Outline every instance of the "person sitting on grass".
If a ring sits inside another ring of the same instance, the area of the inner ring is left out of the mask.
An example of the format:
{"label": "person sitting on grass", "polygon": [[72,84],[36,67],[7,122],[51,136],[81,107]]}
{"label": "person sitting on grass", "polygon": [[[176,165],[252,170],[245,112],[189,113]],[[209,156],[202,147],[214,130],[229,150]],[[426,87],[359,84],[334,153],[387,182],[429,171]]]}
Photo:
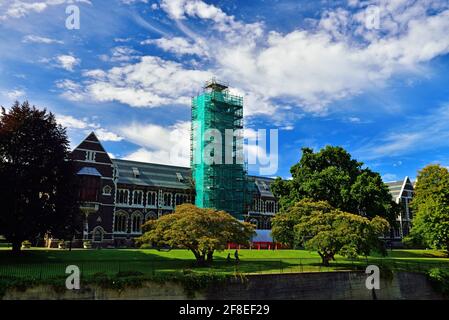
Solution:
{"label": "person sitting on grass", "polygon": [[231,257],[229,252],[226,259],[229,264],[231,261]]}

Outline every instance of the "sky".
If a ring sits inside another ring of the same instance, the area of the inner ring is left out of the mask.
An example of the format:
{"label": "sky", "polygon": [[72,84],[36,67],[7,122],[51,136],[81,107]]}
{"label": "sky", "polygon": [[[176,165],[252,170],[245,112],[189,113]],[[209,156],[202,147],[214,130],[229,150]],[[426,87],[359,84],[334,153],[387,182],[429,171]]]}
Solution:
{"label": "sky", "polygon": [[[338,1],[262,0],[237,1],[185,0],[0,0],[0,104],[8,109],[16,100],[29,102],[54,113],[59,123],[66,127],[73,149],[89,132],[94,131],[112,157],[132,160],[189,166],[190,98],[200,93],[205,82],[214,77],[229,84],[231,93],[244,96],[245,133],[249,138],[261,129],[278,129],[277,169],[268,176],[290,177],[290,167],[301,159],[301,147],[310,147],[316,151],[327,145],[342,146],[371,169],[380,173],[385,181],[416,177],[418,170],[431,163],[449,166],[449,0],[342,0]],[[248,153],[270,152],[269,144],[246,148]],[[260,174],[261,163],[249,166],[250,174]],[[79,29],[75,23],[79,11]]]}

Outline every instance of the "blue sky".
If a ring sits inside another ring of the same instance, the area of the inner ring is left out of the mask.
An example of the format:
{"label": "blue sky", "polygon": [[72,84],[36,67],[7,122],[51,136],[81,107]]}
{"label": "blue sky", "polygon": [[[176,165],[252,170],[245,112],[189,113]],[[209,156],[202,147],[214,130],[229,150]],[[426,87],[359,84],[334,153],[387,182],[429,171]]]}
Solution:
{"label": "blue sky", "polygon": [[[318,149],[328,144],[342,146],[388,181],[406,176],[415,177],[419,169],[430,163],[449,164],[449,2],[440,0],[261,1],[159,0],[3,0],[0,4],[0,105],[10,106],[15,99],[28,101],[55,113],[59,122],[66,127],[74,147],[93,129],[113,157],[188,166],[190,115],[190,97],[198,93],[203,83],[214,76],[229,83],[232,92],[243,95],[245,103],[245,123],[249,135],[259,129],[279,129],[279,168],[275,175],[288,178],[290,166],[299,160],[301,147],[306,146]],[[66,29],[66,7],[74,4],[80,9],[80,30]],[[179,150],[179,157],[168,157],[173,150]],[[249,167],[251,173],[258,173],[258,165]]]}

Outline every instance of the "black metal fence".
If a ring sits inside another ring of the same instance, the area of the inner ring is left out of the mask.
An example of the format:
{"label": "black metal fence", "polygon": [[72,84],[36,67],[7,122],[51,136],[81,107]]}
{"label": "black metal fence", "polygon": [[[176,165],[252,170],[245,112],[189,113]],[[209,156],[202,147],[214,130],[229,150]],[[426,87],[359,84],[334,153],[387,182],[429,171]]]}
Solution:
{"label": "black metal fence", "polygon": [[231,274],[235,273],[246,274],[322,272],[365,270],[368,265],[375,265],[382,269],[388,269],[392,271],[425,272],[433,268],[449,270],[449,263],[437,259],[418,262],[406,259],[373,258],[367,259],[338,259],[327,266],[323,265],[320,258],[291,258],[287,259],[245,259],[228,261],[224,259],[218,259],[208,266],[199,267],[194,260],[172,259],[163,259],[159,260],[153,259],[125,261],[107,261],[109,260],[55,262],[45,263],[14,263],[0,264],[0,278],[47,279],[66,277],[66,268],[70,265],[74,265],[79,268],[83,276],[96,276],[105,275],[109,276],[144,275],[154,275],[164,273],[209,272],[220,274]]}

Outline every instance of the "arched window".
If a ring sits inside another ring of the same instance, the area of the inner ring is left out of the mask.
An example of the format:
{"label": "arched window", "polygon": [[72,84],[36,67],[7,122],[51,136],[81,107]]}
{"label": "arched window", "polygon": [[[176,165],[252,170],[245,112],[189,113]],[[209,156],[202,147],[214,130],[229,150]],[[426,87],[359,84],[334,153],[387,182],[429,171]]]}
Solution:
{"label": "arched window", "polygon": [[157,193],[154,191],[149,191],[147,194],[147,206],[156,206],[157,197]]}
{"label": "arched window", "polygon": [[143,214],[137,211],[133,213],[131,217],[131,227],[132,233],[141,233],[142,231],[141,227],[143,222]]}
{"label": "arched window", "polygon": [[175,203],[176,205],[180,205],[184,203],[187,203],[188,202],[187,195],[183,194],[176,194],[175,197]]}
{"label": "arched window", "polygon": [[133,204],[136,205],[142,205],[143,203],[143,191],[139,190],[134,190],[133,193]]}
{"label": "arched window", "polygon": [[157,218],[157,214],[155,212],[151,211],[150,212],[146,214],[145,219],[145,221],[152,220],[156,220]]}
{"label": "arched window", "polygon": [[172,205],[172,194],[170,193],[164,193],[163,198],[164,201],[163,204],[165,207],[171,207]]}
{"label": "arched window", "polygon": [[127,213],[122,211],[119,211],[115,213],[114,231],[117,232],[127,232],[128,228],[128,215]]}
{"label": "arched window", "polygon": [[258,220],[256,218],[252,218],[248,221],[252,224],[255,225],[256,229],[258,229]]}
{"label": "arched window", "polygon": [[128,204],[129,195],[129,191],[126,189],[119,189],[117,195],[117,203],[120,204]]}
{"label": "arched window", "polygon": [[101,242],[103,241],[103,237],[105,232],[103,228],[100,226],[98,226],[94,228],[92,232],[93,236],[92,237],[93,242]]}
{"label": "arched window", "polygon": [[111,187],[107,185],[107,187],[106,185],[103,189],[103,195],[110,196],[112,192],[112,188]]}

